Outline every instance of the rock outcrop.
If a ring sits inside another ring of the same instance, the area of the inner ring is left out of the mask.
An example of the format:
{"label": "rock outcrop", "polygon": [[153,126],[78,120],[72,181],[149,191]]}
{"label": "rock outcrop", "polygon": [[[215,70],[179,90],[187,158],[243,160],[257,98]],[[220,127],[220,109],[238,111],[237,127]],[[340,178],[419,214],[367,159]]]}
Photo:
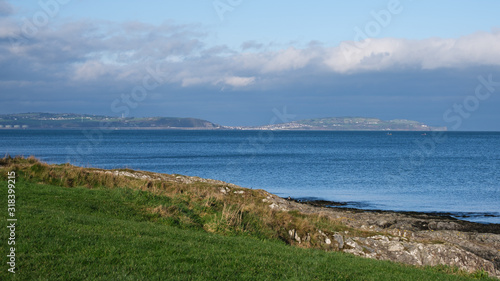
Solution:
{"label": "rock outcrop", "polygon": [[[289,211],[297,211],[308,214],[317,213],[333,218],[352,228],[364,231],[373,232],[374,236],[360,237],[352,233],[333,233],[329,234],[319,230],[322,240],[334,250],[341,251],[364,257],[385,260],[389,260],[414,265],[427,266],[444,265],[455,266],[463,270],[471,272],[482,270],[488,272],[490,276],[500,277],[500,224],[482,224],[463,221],[447,216],[420,213],[380,211],[367,211],[341,208],[323,207],[315,202],[300,202],[293,200],[281,198],[275,195],[267,193],[263,201],[269,203],[269,207],[276,210]],[[293,230],[293,239],[300,241],[297,237],[297,232]]]}

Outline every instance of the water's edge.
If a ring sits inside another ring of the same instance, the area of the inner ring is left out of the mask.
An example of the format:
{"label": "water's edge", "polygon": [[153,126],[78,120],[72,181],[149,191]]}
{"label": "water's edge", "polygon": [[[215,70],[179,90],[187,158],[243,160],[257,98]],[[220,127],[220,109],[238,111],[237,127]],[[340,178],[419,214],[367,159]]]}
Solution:
{"label": "water's edge", "polygon": [[[445,212],[433,212],[411,211],[388,210],[364,208],[357,208],[350,206],[356,203],[354,202],[338,202],[320,199],[302,198],[292,198],[290,197],[282,199],[321,208],[330,208],[342,211],[347,211],[355,213],[361,213],[365,212],[385,214],[401,214],[415,218],[436,219],[446,219],[454,221],[460,221],[480,225],[482,226],[477,228],[482,230],[484,225],[490,225],[494,227],[498,227],[499,229],[498,233],[500,233],[500,224],[470,220],[466,218],[483,217],[483,216],[490,217],[500,217],[499,215],[492,213],[467,213]],[[473,227],[470,231],[474,231]]]}

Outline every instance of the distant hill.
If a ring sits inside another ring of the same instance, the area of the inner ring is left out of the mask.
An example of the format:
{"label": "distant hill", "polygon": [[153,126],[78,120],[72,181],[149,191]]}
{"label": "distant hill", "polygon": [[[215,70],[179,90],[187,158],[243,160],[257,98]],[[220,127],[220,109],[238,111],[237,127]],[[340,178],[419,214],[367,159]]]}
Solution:
{"label": "distant hill", "polygon": [[391,120],[387,121],[375,118],[355,117],[330,117],[326,118],[321,118],[301,120],[285,123],[254,127],[251,129],[262,130],[318,130],[357,131],[355,130],[364,131],[430,131],[435,130],[446,131],[447,127],[432,127],[416,121],[400,119]]}
{"label": "distant hill", "polygon": [[83,128],[97,128],[105,124],[105,127],[121,129],[172,129],[176,128],[187,129],[193,128],[202,129],[212,129],[223,128],[221,126],[205,120],[190,118],[160,117],[136,118],[132,117],[122,118],[98,115],[78,114],[29,113],[22,113],[20,114],[14,114],[0,115],[0,129],[60,129]]}
{"label": "distant hill", "polygon": [[432,127],[416,121],[398,119],[386,121],[376,118],[354,117],[337,117],[308,119],[279,124],[251,127],[238,127],[222,126],[205,120],[192,118],[158,117],[137,118],[133,117],[122,118],[98,115],[78,114],[69,113],[65,114],[43,113],[22,113],[18,114],[12,114],[0,115],[0,129],[73,129],[98,128],[104,125],[111,129],[197,129],[201,130],[210,129],[241,130],[325,130],[348,131],[354,130],[365,131],[418,131],[447,130],[447,127]]}

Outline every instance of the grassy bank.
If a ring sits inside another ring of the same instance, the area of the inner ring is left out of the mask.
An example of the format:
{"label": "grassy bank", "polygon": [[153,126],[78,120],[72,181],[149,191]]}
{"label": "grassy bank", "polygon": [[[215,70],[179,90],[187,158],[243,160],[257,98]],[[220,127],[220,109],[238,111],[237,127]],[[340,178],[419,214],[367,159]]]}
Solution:
{"label": "grassy bank", "polygon": [[[456,271],[457,276],[444,273],[453,270],[445,267],[418,268],[389,262],[365,259],[341,253],[309,248],[320,242],[312,240],[295,247],[286,232],[291,226],[304,231],[319,225],[329,231],[345,229],[340,223],[323,218],[261,208],[260,191],[247,191],[243,194],[231,192],[225,195],[220,192],[221,186],[211,183],[185,183],[174,181],[156,181],[113,175],[65,165],[49,166],[32,159],[3,159],[0,164],[0,184],[5,187],[7,172],[13,170],[17,172],[16,191],[17,218],[16,241],[17,274],[13,275],[7,272],[8,266],[3,261],[0,280],[281,280],[468,280],[475,276]],[[1,241],[6,241],[9,233],[4,229],[0,234]],[[8,248],[5,242],[1,255],[6,258]],[[0,219],[6,222],[6,211],[1,211]]]}

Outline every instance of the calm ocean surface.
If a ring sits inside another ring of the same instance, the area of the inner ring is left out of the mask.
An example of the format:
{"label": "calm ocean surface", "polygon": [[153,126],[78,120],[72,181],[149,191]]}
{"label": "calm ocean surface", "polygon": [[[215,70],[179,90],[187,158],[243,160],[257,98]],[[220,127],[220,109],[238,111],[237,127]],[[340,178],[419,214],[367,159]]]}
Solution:
{"label": "calm ocean surface", "polygon": [[251,188],[261,188],[284,197],[323,199],[347,203],[347,207],[374,209],[437,212],[448,212],[462,219],[481,222],[500,223],[500,133],[486,132],[448,132],[438,138],[430,134],[423,135],[419,132],[393,132],[393,136],[382,132],[334,132],[312,131],[293,132],[225,131],[95,131],[91,134],[76,130],[0,130],[0,153],[4,154],[29,156],[34,155],[44,161],[51,163],[70,162],[75,165],[105,168],[128,168],[165,173],[174,173],[222,180]]}

